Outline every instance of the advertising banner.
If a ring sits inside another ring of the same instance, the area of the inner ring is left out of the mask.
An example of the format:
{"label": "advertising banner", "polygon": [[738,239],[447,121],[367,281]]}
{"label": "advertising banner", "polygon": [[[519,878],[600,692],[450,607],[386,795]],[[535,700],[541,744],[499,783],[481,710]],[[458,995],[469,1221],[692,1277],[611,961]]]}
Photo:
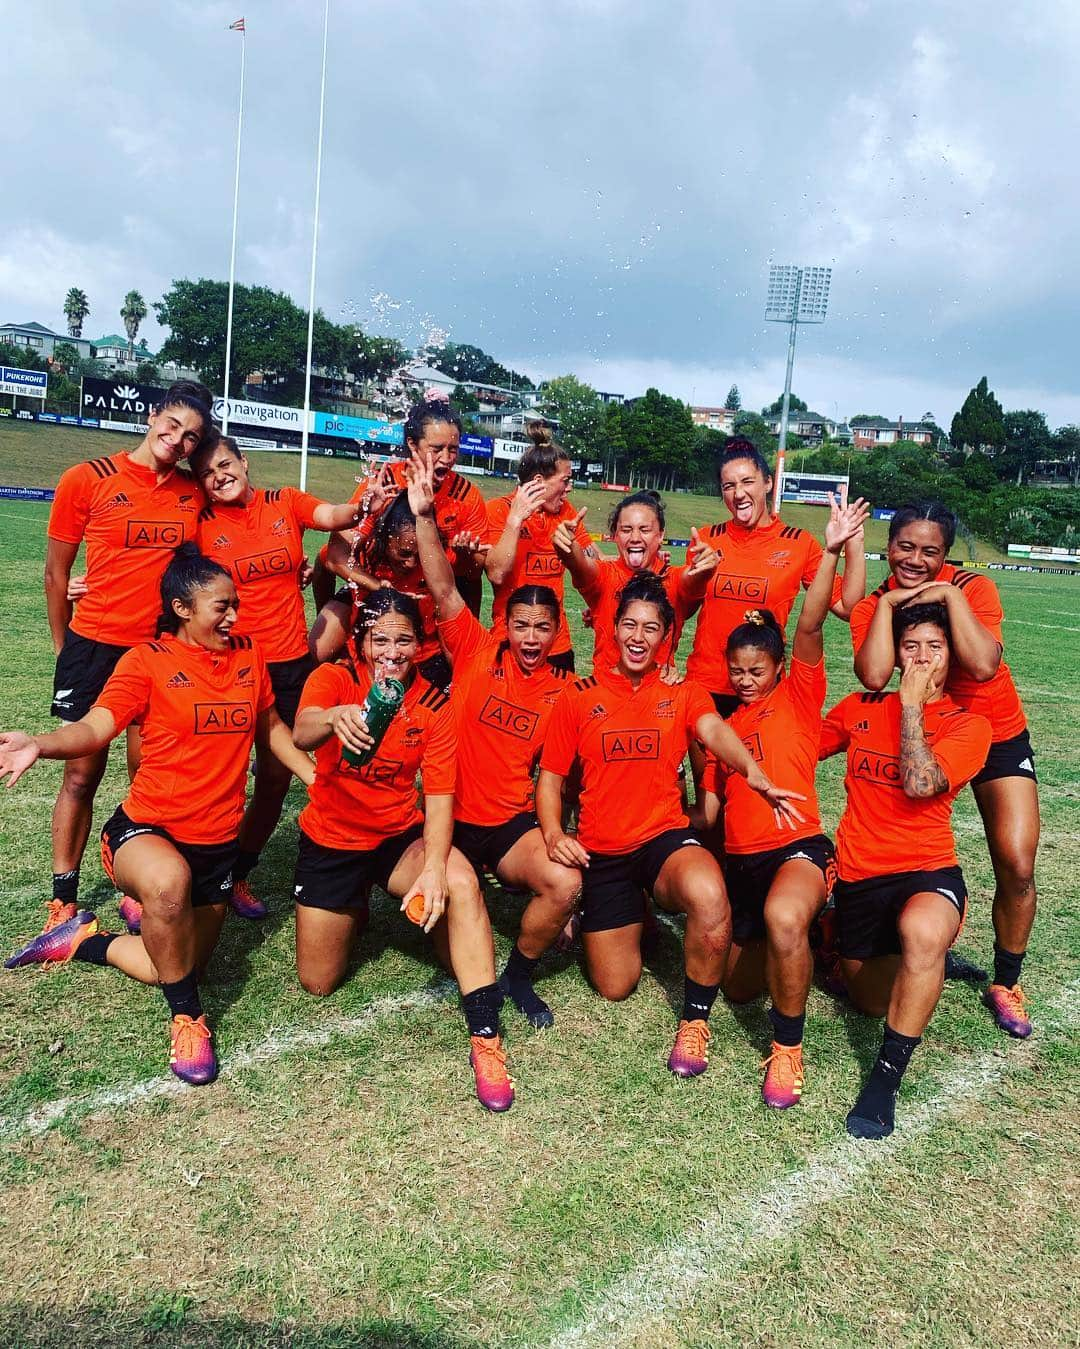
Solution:
{"label": "advertising banner", "polygon": [[848,475],[828,475],[785,473],[783,479],[782,500],[806,504],[829,505],[829,492],[838,497],[841,485],[847,485],[849,481]]}
{"label": "advertising banner", "polygon": [[490,458],[493,452],[494,442],[490,437],[471,435],[462,435],[460,439],[460,449],[461,453],[473,455],[477,457]]}
{"label": "advertising banner", "polygon": [[54,489],[50,488],[25,487],[21,486],[0,486],[0,499],[9,500],[38,501],[51,501],[54,497]]}
{"label": "advertising banner", "polygon": [[116,419],[117,415],[136,416],[144,421],[155,406],[161,402],[167,390],[158,386],[140,384],[121,378],[112,380],[84,377],[82,381],[82,392],[80,406],[83,415],[102,419],[102,425],[106,425],[104,418]]}
{"label": "advertising banner", "polygon": [[[228,404],[228,419],[231,427],[234,422],[242,425],[279,428],[301,433],[303,429],[303,409],[265,403],[234,399],[229,399]],[[224,421],[226,402],[225,398],[215,398],[212,410],[214,418],[219,422]]]}
{"label": "advertising banner", "polygon": [[403,425],[343,415],[317,412],[313,414],[313,430],[316,434],[393,445],[403,445]]}
{"label": "advertising banner", "polygon": [[18,396],[33,397],[42,399],[46,397],[48,377],[47,372],[26,370],[4,366],[0,366],[0,393]]}

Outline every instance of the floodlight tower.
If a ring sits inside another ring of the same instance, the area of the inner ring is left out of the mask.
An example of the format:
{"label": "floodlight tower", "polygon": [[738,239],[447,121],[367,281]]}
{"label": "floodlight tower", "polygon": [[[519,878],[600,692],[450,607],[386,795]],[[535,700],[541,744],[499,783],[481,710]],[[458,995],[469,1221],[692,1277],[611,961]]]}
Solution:
{"label": "floodlight tower", "polygon": [[831,267],[801,267],[789,265],[770,265],[765,317],[767,321],[785,322],[790,325],[786,372],[782,405],[774,488],[773,514],[779,514],[782,493],[791,386],[797,328],[799,323],[822,323],[826,316],[831,276]]}

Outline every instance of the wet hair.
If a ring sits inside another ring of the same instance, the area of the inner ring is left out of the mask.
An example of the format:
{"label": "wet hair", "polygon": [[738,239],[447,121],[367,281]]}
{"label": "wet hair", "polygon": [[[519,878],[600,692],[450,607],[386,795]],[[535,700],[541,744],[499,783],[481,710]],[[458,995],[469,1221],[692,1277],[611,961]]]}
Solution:
{"label": "wet hair", "polygon": [[952,547],[957,531],[957,515],[938,500],[927,499],[907,504],[897,510],[889,524],[888,539],[890,545],[902,529],[910,524],[921,521],[927,521],[938,526],[943,536],[946,553]]}
{"label": "wet hair", "polygon": [[227,449],[238,461],[244,458],[243,453],[235,437],[223,435],[214,430],[205,434],[199,445],[188,457],[188,466],[190,471],[197,475],[202,471],[209,456],[222,448]]}
{"label": "wet hair", "polygon": [[379,618],[390,613],[399,614],[408,620],[419,644],[423,639],[423,623],[418,604],[412,596],[393,589],[384,587],[368,593],[358,607],[351,637],[358,648],[367,632]]}
{"label": "wet hair", "polygon": [[716,460],[716,473],[718,481],[722,478],[723,471],[730,463],[745,459],[752,463],[765,479],[772,477],[772,471],[766,459],[754,444],[746,437],[731,437],[726,440],[724,447]]}
{"label": "wet hair", "polygon": [[195,542],[186,542],[174,550],[172,559],[167,566],[160,582],[161,612],[157,620],[156,635],[167,633],[177,634],[182,620],[173,607],[173,602],[177,600],[187,606],[191,606],[196,592],[212,583],[218,577],[230,578],[229,572],[218,563],[202,554]]}
{"label": "wet hair", "polygon": [[449,400],[433,398],[429,396],[413,406],[406,417],[403,428],[404,444],[407,452],[410,441],[419,444],[429,424],[439,422],[444,422],[456,427],[460,434],[462,430],[461,419],[451,406]]}
{"label": "wet hair", "polygon": [[634,576],[620,591],[614,621],[617,626],[631,604],[638,601],[655,605],[663,622],[665,635],[672,630],[675,620],[675,612],[662,581],[655,573],[643,572]]}
{"label": "wet hair", "polygon": [[894,640],[898,648],[903,635],[911,628],[926,623],[936,626],[944,633],[951,653],[952,647],[952,636],[947,607],[941,602],[929,602],[905,605],[894,608],[892,620]]}
{"label": "wet hair", "polygon": [[621,513],[625,509],[635,506],[643,506],[653,511],[657,517],[659,525],[662,531],[665,525],[665,510],[661,496],[655,490],[645,489],[631,493],[620,500],[610,514],[608,522],[608,531],[611,535],[615,535]]}
{"label": "wet hair", "polygon": [[406,492],[400,491],[380,514],[366,552],[366,560],[373,565],[380,565],[388,562],[387,551],[390,541],[410,529],[415,529],[416,518],[409,504]]}
{"label": "wet hair", "polygon": [[571,463],[569,453],[560,445],[554,442],[552,431],[550,427],[541,423],[534,423],[528,427],[527,435],[532,444],[523,453],[518,465],[518,480],[523,484],[530,481],[537,475],[545,479],[551,478],[558,470],[560,463]]}
{"label": "wet hair", "polygon": [[180,406],[189,408],[199,413],[203,423],[203,430],[199,448],[207,437],[216,433],[212,416],[213,397],[209,389],[203,384],[196,381],[175,381],[166,391],[162,398],[155,406],[154,411],[159,413],[166,408]]}
{"label": "wet hair", "polygon": [[545,607],[550,610],[554,622],[558,626],[561,616],[561,607],[555,592],[549,586],[537,584],[526,584],[516,588],[509,597],[506,607],[506,616],[508,620],[511,610],[517,605]]}
{"label": "wet hair", "polygon": [[729,662],[737,651],[748,648],[762,651],[779,665],[783,666],[785,651],[785,641],[783,632],[771,609],[753,609],[745,612],[743,622],[730,633],[726,646],[726,656]]}

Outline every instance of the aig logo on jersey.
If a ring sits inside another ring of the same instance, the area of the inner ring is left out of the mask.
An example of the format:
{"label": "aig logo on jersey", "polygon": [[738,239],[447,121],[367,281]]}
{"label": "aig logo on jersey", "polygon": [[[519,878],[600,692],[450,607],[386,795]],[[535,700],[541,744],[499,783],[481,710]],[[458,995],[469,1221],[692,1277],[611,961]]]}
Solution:
{"label": "aig logo on jersey", "polygon": [[233,565],[239,582],[252,582],[288,574],[292,569],[287,549],[279,548],[237,559]]}
{"label": "aig logo on jersey", "polygon": [[637,730],[625,730],[605,732],[602,736],[602,750],[604,761],[611,763],[652,760],[658,760],[660,747],[660,733],[657,728]]}
{"label": "aig logo on jersey", "polygon": [[480,715],[480,720],[482,724],[523,740],[530,740],[535,733],[539,720],[539,714],[521,708],[491,694],[486,701]]}
{"label": "aig logo on jersey", "polygon": [[716,575],[712,591],[714,597],[740,602],[759,604],[765,603],[768,597],[769,583],[767,579],[728,573]]}
{"label": "aig logo on jersey", "polygon": [[525,575],[529,578],[556,578],[562,573],[562,564],[557,555],[545,553],[533,553],[526,556]]}
{"label": "aig logo on jersey", "polygon": [[895,788],[901,786],[901,777],[898,757],[883,754],[870,750],[856,749],[851,753],[849,762],[852,775],[877,786]]}
{"label": "aig logo on jersey", "polygon": [[764,757],[760,733],[754,732],[749,735],[743,737],[743,743],[755,761],[760,763],[764,761]]}
{"label": "aig logo on jersey", "polygon": [[195,735],[221,735],[250,733],[254,724],[254,715],[251,703],[246,702],[229,702],[195,703]]}
{"label": "aig logo on jersey", "polygon": [[184,528],[180,522],[158,521],[127,520],[126,525],[125,546],[129,548],[171,549],[181,546],[184,541]]}

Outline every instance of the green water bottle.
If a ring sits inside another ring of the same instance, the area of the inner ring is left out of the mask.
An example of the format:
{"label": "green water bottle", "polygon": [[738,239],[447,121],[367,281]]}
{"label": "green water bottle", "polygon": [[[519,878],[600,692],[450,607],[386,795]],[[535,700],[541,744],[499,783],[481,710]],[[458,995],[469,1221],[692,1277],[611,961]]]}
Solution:
{"label": "green water bottle", "polygon": [[346,747],[342,748],[342,759],[354,767],[361,767],[368,763],[374,755],[394,716],[404,701],[405,687],[398,679],[389,678],[372,684],[362,706],[362,711],[368,732],[374,738],[374,743],[369,749],[359,752],[352,751]]}

